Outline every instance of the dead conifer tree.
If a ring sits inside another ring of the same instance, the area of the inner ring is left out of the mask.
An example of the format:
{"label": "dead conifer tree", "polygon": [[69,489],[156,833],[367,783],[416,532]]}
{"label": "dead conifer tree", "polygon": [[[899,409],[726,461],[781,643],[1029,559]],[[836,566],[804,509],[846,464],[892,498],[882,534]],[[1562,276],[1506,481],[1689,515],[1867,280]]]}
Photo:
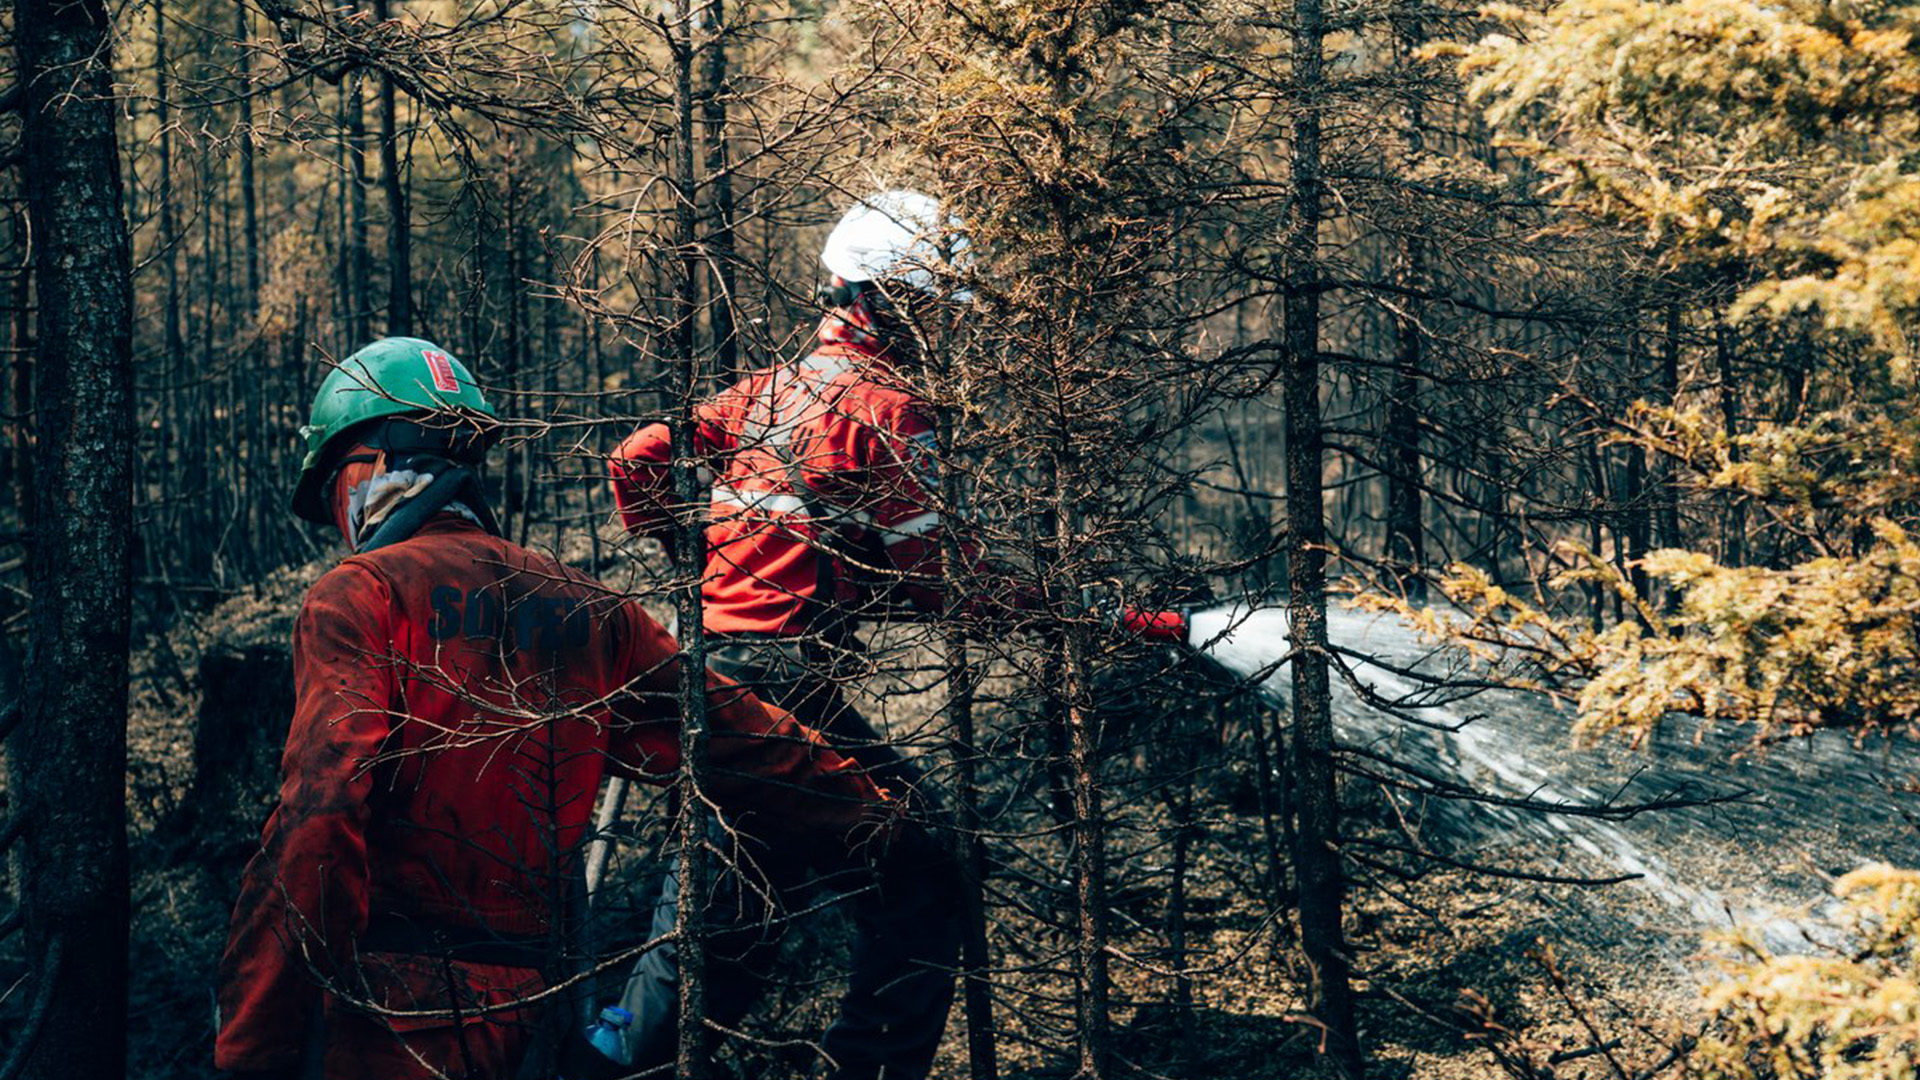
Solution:
{"label": "dead conifer tree", "polygon": [[[0,729],[20,724],[9,744],[9,817],[0,840],[21,844],[15,865],[33,988],[27,1024],[0,1063],[0,1075],[33,1079],[124,1074],[127,1045],[123,991],[128,974],[128,867],[125,794],[131,578],[129,521],[133,486],[131,266],[123,213],[112,67],[114,33],[106,3],[22,0],[13,7],[23,157],[30,162],[23,185],[36,246],[35,495],[28,561],[32,595],[24,682]],[[0,919],[0,937],[17,924]]]}

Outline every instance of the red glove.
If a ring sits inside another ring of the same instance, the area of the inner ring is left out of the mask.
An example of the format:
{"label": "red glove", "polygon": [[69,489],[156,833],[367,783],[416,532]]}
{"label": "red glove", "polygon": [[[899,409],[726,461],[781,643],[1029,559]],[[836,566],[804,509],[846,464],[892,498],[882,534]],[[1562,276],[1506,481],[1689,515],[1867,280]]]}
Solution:
{"label": "red glove", "polygon": [[1130,607],[1122,608],[1120,622],[1121,628],[1125,631],[1151,641],[1178,644],[1186,643],[1188,635],[1188,619],[1185,611],[1143,611]]}

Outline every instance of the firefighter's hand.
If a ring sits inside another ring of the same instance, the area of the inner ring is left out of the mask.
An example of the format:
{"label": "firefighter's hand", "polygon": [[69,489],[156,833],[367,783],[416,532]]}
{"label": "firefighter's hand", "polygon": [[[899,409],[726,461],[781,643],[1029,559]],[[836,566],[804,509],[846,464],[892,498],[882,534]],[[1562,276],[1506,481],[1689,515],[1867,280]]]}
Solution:
{"label": "firefighter's hand", "polygon": [[1118,621],[1122,631],[1147,640],[1171,644],[1184,644],[1188,639],[1188,617],[1185,611],[1147,611],[1131,607],[1122,607]]}
{"label": "firefighter's hand", "polygon": [[847,834],[848,853],[871,861],[890,848],[905,829],[914,827],[909,818],[909,802],[888,794],[883,799],[865,804],[861,818]]}

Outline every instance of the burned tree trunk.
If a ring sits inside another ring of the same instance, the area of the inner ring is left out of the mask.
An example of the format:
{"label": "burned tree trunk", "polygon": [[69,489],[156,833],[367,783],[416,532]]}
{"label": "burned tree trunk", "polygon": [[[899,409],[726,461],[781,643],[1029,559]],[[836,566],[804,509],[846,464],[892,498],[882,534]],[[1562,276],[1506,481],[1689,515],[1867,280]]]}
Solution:
{"label": "burned tree trunk", "polygon": [[[1658,495],[1655,545],[1662,547],[1684,547],[1681,531],[1679,484],[1675,463],[1670,457],[1662,456],[1655,471]],[[1662,342],[1661,366],[1658,374],[1657,403],[1664,407],[1673,407],[1678,396],[1683,327],[1683,314],[1677,300],[1667,304]],[[1669,605],[1677,604],[1677,596],[1669,595],[1667,601]]]}
{"label": "burned tree trunk", "polygon": [[[415,333],[411,281],[411,224],[407,193],[400,171],[398,148],[396,92],[392,75],[382,73],[379,85],[380,156],[382,171],[382,186],[388,213],[387,254],[389,281],[389,302],[386,334],[410,337]],[[389,0],[374,0],[375,19],[383,23],[390,18]]]}
{"label": "burned tree trunk", "polygon": [[706,148],[705,169],[713,215],[713,226],[705,245],[710,259],[709,306],[717,369],[726,376],[734,373],[738,363],[739,347],[735,311],[737,282],[734,228],[735,206],[727,139],[728,117],[726,97],[731,79],[727,46],[728,32],[724,0],[705,0],[704,16],[710,39],[705,50],[703,119]]}
{"label": "burned tree trunk", "polygon": [[[1732,462],[1740,462],[1743,451],[1737,441],[1740,432],[1740,396],[1733,369],[1732,346],[1725,326],[1715,326],[1714,345],[1718,385],[1718,399],[1723,429]],[[1746,521],[1744,504],[1737,498],[1730,498],[1724,507],[1722,526],[1723,540],[1722,563],[1731,566],[1745,566],[1747,555],[1745,532]]]}
{"label": "burned tree trunk", "polygon": [[234,4],[234,13],[238,61],[237,72],[241,87],[238,103],[240,114],[239,162],[243,211],[247,290],[242,309],[249,321],[256,318],[261,285],[259,220],[254,147],[255,132],[253,128],[250,29],[247,9],[244,4]]}
{"label": "burned tree trunk", "polygon": [[1318,236],[1323,186],[1319,100],[1324,91],[1323,39],[1327,31],[1322,0],[1295,0],[1292,51],[1295,114],[1292,123],[1292,201],[1285,234],[1284,370],[1282,376],[1286,430],[1289,603],[1293,664],[1293,741],[1295,851],[1301,943],[1312,974],[1311,1011],[1325,1027],[1327,1050],[1342,1073],[1352,1079],[1362,1074],[1349,961],[1343,935],[1344,883],[1339,849],[1339,806],[1335,775],[1327,638],[1322,421],[1320,395]]}
{"label": "burned tree trunk", "polygon": [[[1394,367],[1385,414],[1387,502],[1387,563],[1396,584],[1411,602],[1424,603],[1426,594],[1420,425],[1418,398],[1425,351],[1425,328],[1421,325],[1419,304],[1412,295],[1425,286],[1427,260],[1424,240],[1410,235],[1395,261],[1394,276],[1409,294],[1393,314]],[[1412,93],[1402,111],[1402,127],[1408,158],[1408,175],[1415,175],[1424,149],[1424,113],[1418,93]],[[1395,37],[1404,57],[1413,55],[1424,43],[1425,31],[1415,13]]]}
{"label": "burned tree trunk", "polygon": [[[506,262],[505,329],[505,369],[502,381],[510,392],[522,392],[528,357],[524,278],[528,273],[523,220],[527,203],[519,139],[510,137],[505,146],[504,253]],[[503,535],[525,541],[527,534],[528,498],[533,470],[530,445],[525,440],[509,440],[504,451],[500,524]]]}
{"label": "burned tree trunk", "polygon": [[[1105,1080],[1111,1055],[1110,1036],[1106,817],[1100,775],[1101,741],[1090,688],[1086,627],[1069,625],[1060,636],[1059,701],[1066,727],[1072,810],[1072,874],[1075,890],[1075,944],[1077,1063],[1074,1080]],[[1082,529],[1072,458],[1059,451],[1050,466],[1054,485],[1050,494],[1056,567],[1063,567]],[[1071,569],[1055,595],[1080,599],[1076,572]]]}
{"label": "burned tree trunk", "polygon": [[[1389,444],[1387,456],[1387,563],[1396,583],[1409,600],[1421,604],[1426,598],[1420,438],[1417,400],[1424,345],[1419,326],[1411,314],[1400,314],[1394,320],[1395,370],[1386,410],[1385,429]],[[1418,280],[1419,258],[1417,245],[1408,254],[1403,274],[1407,280]]]}
{"label": "burned tree trunk", "polygon": [[[279,780],[279,759],[295,704],[292,656],[286,645],[276,643],[221,645],[203,654],[198,668],[201,702],[194,737],[194,778],[181,807],[178,835],[192,840],[215,860],[235,859],[242,863],[257,845],[260,823],[271,809]],[[231,881],[242,867],[233,865],[231,874],[215,872],[220,881]]]}
{"label": "burned tree trunk", "polygon": [[22,1064],[27,1078],[120,1076],[125,1074],[129,904],[125,793],[129,629],[133,443],[130,255],[122,204],[109,12],[104,0],[16,0],[13,22],[19,58],[25,198],[36,242],[37,322],[35,512],[28,567],[32,598],[20,726],[9,751],[13,821],[21,825],[20,892],[36,1005],[0,1072]]}
{"label": "burned tree trunk", "polygon": [[371,322],[369,226],[366,202],[367,167],[365,149],[366,131],[360,74],[352,73],[341,82],[341,91],[345,98],[347,127],[347,153],[350,171],[346,181],[349,195],[348,303],[347,326],[352,350],[369,343]]}
{"label": "burned tree trunk", "polygon": [[169,380],[179,380],[184,356],[178,250],[180,235],[173,204],[173,124],[169,83],[168,20],[164,0],[158,0],[154,6],[155,117],[157,125],[159,242],[162,249],[162,269],[165,286],[163,313],[165,352]]}
{"label": "burned tree trunk", "polygon": [[678,267],[667,353],[675,366],[671,432],[673,482],[677,503],[684,508],[673,534],[675,563],[685,577],[677,592],[681,707],[678,844],[679,897],[674,930],[679,970],[679,1021],[674,1074],[677,1080],[700,1080],[710,1073],[711,1042],[707,1031],[705,909],[709,871],[706,846],[709,815],[703,790],[709,733],[705,679],[706,657],[701,586],[706,544],[703,514],[697,512],[704,495],[695,464],[695,410],[701,383],[696,334],[698,286],[701,271],[696,214],[693,0],[674,0],[675,29],[669,39],[673,65],[673,133],[670,172],[675,201],[673,228]]}
{"label": "burned tree trunk", "polygon": [[[963,1004],[967,1025],[968,1057],[971,1080],[998,1080],[999,1074],[991,978],[991,953],[987,935],[986,884],[989,868],[981,801],[980,763],[975,698],[977,676],[969,652],[967,628],[949,620],[945,628],[944,642],[949,718],[953,728],[956,786],[961,829],[960,844],[964,878],[962,945]],[[942,408],[938,418],[938,444],[942,461],[955,460],[956,428],[953,408]],[[950,509],[964,504],[959,469],[948,467],[941,470],[942,503]],[[956,530],[942,530],[942,559],[946,568],[964,566],[964,553]]]}

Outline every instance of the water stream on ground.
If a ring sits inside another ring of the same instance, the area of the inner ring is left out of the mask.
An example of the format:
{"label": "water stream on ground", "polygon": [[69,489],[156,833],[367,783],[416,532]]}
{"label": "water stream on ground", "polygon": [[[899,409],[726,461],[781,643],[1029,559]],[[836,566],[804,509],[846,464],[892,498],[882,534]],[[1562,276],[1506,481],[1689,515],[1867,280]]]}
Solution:
{"label": "water stream on ground", "polygon": [[[1349,651],[1353,681],[1396,706],[1402,717],[1368,703],[1354,687],[1336,677],[1333,706],[1339,740],[1493,795],[1544,803],[1590,806],[1750,791],[1739,803],[1656,811],[1616,820],[1452,800],[1425,800],[1423,821],[1456,856],[1504,866],[1526,861],[1578,876],[1637,875],[1614,890],[1630,890],[1641,899],[1611,907],[1649,928],[1667,931],[1745,924],[1777,952],[1805,951],[1832,935],[1825,922],[1830,877],[1872,862],[1920,866],[1920,797],[1906,790],[1920,774],[1920,746],[1891,739],[1858,745],[1846,732],[1823,732],[1757,753],[1740,730],[1714,730],[1677,718],[1640,749],[1612,741],[1576,744],[1570,712],[1533,693],[1437,689],[1389,668],[1435,676],[1471,676],[1400,618],[1335,609],[1329,612],[1329,641]],[[1228,605],[1194,613],[1194,638],[1211,658],[1237,677],[1257,680],[1262,695],[1284,707],[1290,696],[1285,609]]]}

